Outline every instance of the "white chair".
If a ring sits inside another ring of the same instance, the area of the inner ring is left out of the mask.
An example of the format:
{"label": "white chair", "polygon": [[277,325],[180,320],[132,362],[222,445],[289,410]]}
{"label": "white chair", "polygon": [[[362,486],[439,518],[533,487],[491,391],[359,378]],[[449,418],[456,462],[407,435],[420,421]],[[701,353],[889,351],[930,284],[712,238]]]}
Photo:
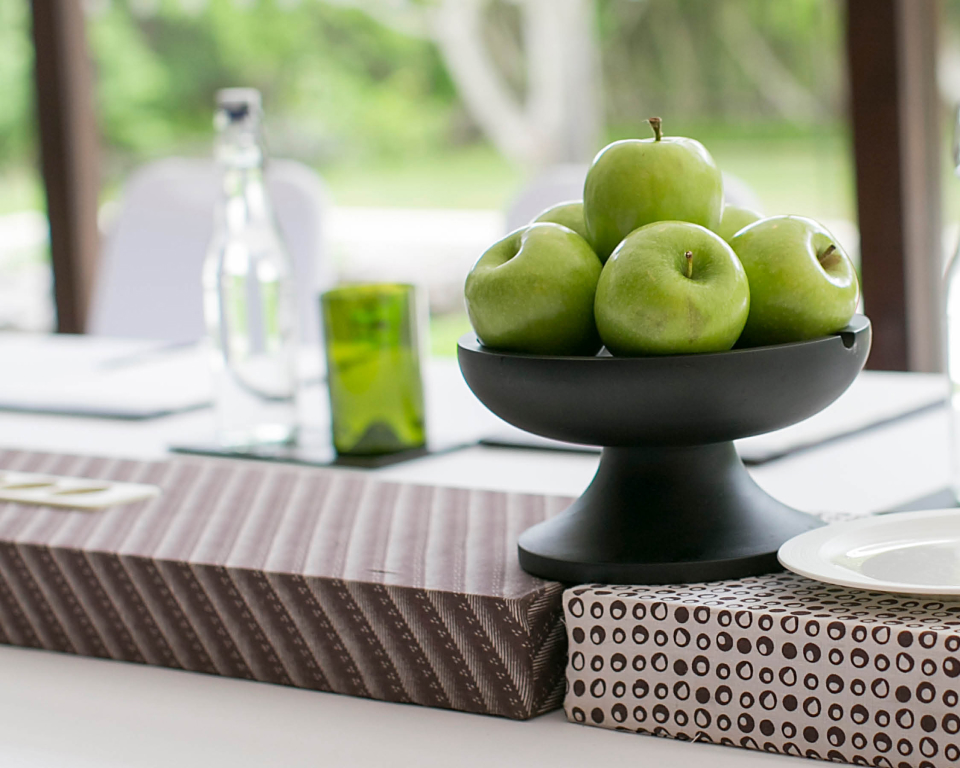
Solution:
{"label": "white chair", "polygon": [[[547,168],[531,181],[513,200],[508,207],[505,215],[506,231],[510,232],[525,225],[547,208],[565,201],[582,199],[584,182],[589,165],[562,164]],[[726,203],[762,211],[762,205],[753,190],[741,178],[723,172],[724,196]]]}
{"label": "white chair", "polygon": [[[124,189],[119,214],[106,238],[91,306],[88,332],[97,335],[188,342],[200,339],[205,333],[202,305],[201,267],[212,231],[215,202],[219,193],[219,176],[212,161],[170,157],[144,166],[135,173]],[[301,339],[310,344],[320,336],[316,293],[333,283],[332,264],[322,245],[328,197],[320,178],[311,169],[293,161],[273,160],[267,167],[267,183],[280,229],[294,263]]]}
{"label": "white chair", "polygon": [[585,176],[589,166],[576,164],[563,164],[549,167],[543,171],[524,187],[508,206],[505,216],[506,230],[510,232],[525,225],[547,208],[565,201],[582,199]]}

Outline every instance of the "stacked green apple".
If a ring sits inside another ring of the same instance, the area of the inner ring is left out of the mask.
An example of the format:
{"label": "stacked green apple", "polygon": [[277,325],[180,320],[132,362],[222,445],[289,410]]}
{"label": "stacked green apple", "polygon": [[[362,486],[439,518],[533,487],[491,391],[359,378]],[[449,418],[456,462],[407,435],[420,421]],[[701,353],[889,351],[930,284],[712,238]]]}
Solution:
{"label": "stacked green apple", "polygon": [[847,326],[859,302],[859,285],[853,264],[835,238],[819,223],[800,216],[761,217],[756,211],[723,204],[722,176],[716,164],[702,144],[689,138],[662,136],[660,118],[651,118],[653,139],[616,141],[603,149],[594,160],[585,180],[583,200],[560,204],[543,212],[530,224],[494,244],[480,258],[465,280],[465,299],[469,319],[481,343],[495,349],[545,355],[595,355],[602,346],[619,356],[662,355],[725,351],[734,347],[789,343],[832,334]]}

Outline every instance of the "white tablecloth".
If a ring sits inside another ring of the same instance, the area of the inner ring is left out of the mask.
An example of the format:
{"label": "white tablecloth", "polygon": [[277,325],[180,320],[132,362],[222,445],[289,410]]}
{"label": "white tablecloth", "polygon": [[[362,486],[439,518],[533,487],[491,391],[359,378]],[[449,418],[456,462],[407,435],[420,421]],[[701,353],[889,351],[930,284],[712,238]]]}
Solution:
{"label": "white tablecloth", "polygon": [[[546,767],[612,765],[664,766],[696,763],[700,767],[799,765],[795,759],[721,747],[622,734],[565,723],[561,712],[522,722],[380,702],[44,652],[0,647],[0,766],[79,768],[126,766],[229,766],[233,768],[316,766],[503,766]],[[946,413],[939,409],[755,468],[752,474],[766,490],[788,504],[810,511],[872,512],[888,508],[942,488],[948,480]],[[598,457],[583,454],[475,447],[374,471],[383,478],[422,483],[573,495],[580,494],[592,477]],[[147,458],[163,457],[167,444],[203,437],[213,427],[208,410],[140,422],[0,413],[0,446]],[[482,426],[482,409],[460,395],[443,395],[457,378],[450,363],[438,363],[431,369],[433,419],[454,418]]]}

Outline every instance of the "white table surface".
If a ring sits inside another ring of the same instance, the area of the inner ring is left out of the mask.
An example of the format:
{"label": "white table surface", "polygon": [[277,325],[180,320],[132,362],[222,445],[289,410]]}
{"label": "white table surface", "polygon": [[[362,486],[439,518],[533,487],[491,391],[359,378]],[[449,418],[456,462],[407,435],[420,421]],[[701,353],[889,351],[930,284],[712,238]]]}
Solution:
{"label": "white table surface", "polygon": [[[696,761],[701,767],[798,765],[796,758],[619,733],[567,723],[560,711],[524,722],[360,699],[190,673],[0,646],[0,766],[73,768],[129,766],[228,766],[232,768],[316,766],[546,766],[623,765],[666,766]],[[945,487],[948,477],[946,412],[935,410],[754,468],[754,477],[770,494],[803,510],[865,513],[886,509]],[[587,454],[475,447],[374,471],[382,478],[401,481],[577,496],[591,480],[598,458]],[[201,411],[150,421],[136,422],[0,413],[0,446],[147,458],[165,457],[168,443],[204,437],[212,427],[210,412]],[[460,389],[456,395],[433,398],[433,420],[483,423],[483,410]],[[459,387],[454,367],[440,363],[430,370],[434,393]]]}

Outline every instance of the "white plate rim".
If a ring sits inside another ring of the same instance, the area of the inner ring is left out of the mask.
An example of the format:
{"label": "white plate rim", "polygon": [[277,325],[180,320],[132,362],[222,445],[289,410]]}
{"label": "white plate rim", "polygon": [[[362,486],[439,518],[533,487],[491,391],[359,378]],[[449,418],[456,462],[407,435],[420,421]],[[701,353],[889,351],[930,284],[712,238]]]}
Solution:
{"label": "white plate rim", "polygon": [[960,514],[960,508],[951,508],[871,515],[852,520],[830,524],[798,535],[784,543],[778,550],[778,560],[782,566],[793,573],[825,583],[870,591],[913,595],[960,596],[960,584],[950,585],[925,585],[876,579],[868,576],[861,575],[828,561],[819,554],[825,546],[838,537],[854,535],[862,531],[909,522],[921,522],[947,517],[957,518]]}

